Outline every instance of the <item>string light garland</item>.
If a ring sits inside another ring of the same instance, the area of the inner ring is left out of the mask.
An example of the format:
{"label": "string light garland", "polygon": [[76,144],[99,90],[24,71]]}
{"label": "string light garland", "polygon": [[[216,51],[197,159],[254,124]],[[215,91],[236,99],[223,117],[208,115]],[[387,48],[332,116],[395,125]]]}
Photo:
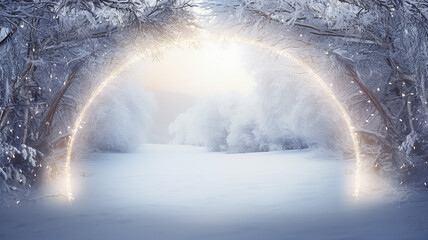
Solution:
{"label": "string light garland", "polygon": [[[318,85],[320,85],[326,94],[337,107],[346,123],[353,145],[354,149],[356,164],[355,178],[353,196],[358,199],[360,193],[361,183],[362,162],[360,156],[360,147],[357,138],[357,134],[353,125],[350,117],[344,106],[343,106],[325,80],[315,72],[312,68],[297,57],[284,50],[267,44],[260,41],[250,39],[236,36],[222,36],[209,33],[205,33],[196,37],[181,39],[159,46],[155,49],[158,51],[162,51],[175,46],[179,46],[186,43],[199,43],[205,41],[221,40],[233,43],[239,43],[257,47],[261,49],[267,50],[275,54],[286,58],[304,69]],[[65,186],[66,196],[70,201],[74,199],[71,180],[71,157],[77,136],[78,131],[82,128],[83,119],[91,106],[99,95],[117,76],[123,72],[132,64],[143,57],[152,53],[152,50],[148,49],[142,52],[135,53],[133,57],[117,68],[113,70],[107,78],[96,88],[87,101],[80,112],[73,126],[67,148],[65,167]]]}

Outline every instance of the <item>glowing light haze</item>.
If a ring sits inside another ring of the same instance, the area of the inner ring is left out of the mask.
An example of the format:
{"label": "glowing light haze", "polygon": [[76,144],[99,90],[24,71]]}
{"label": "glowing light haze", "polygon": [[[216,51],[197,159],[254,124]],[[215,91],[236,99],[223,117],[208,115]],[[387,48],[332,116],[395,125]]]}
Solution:
{"label": "glowing light haze", "polygon": [[[360,177],[361,167],[360,148],[356,133],[350,117],[343,105],[337,98],[332,90],[323,78],[313,71],[313,69],[302,60],[288,52],[266,44],[261,42],[236,36],[234,37],[222,38],[227,41],[241,44],[255,46],[286,58],[300,67],[311,76],[311,80],[322,88],[327,96],[334,102],[338,110],[342,115],[345,121],[352,140],[355,152],[356,167],[355,176],[355,186],[354,197],[358,198],[361,184]],[[78,135],[79,128],[90,106],[101,92],[121,73],[134,63],[141,59],[141,54],[136,53],[136,55],[117,68],[113,70],[109,76],[102,82],[92,94],[80,112],[76,120],[73,128],[73,132],[68,143],[67,150],[65,169],[66,187],[65,185],[66,195],[70,201],[73,199],[70,168],[71,164],[71,157],[76,139],[76,135]],[[168,44],[158,47],[164,49],[170,49]],[[214,39],[216,35],[212,35],[210,40]],[[187,39],[187,43],[191,43],[191,40]],[[186,38],[181,41],[185,42]],[[241,89],[240,85],[237,89]],[[211,88],[211,92],[215,91]],[[199,92],[203,94],[200,90]]]}
{"label": "glowing light haze", "polygon": [[255,82],[251,75],[245,67],[240,56],[241,49],[236,44],[222,45],[212,42],[203,44],[200,48],[188,48],[182,49],[176,48],[166,52],[158,60],[145,59],[141,60],[142,64],[136,63],[144,80],[143,82],[144,88],[190,95],[195,96],[203,96],[235,92],[243,95],[247,95],[251,93],[255,86]]}

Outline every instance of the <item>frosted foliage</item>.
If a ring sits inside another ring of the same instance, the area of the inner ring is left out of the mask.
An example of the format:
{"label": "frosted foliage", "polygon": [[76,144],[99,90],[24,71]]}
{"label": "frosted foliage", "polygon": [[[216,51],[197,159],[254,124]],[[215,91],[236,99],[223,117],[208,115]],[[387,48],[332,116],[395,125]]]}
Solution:
{"label": "frosted foliage", "polygon": [[143,141],[146,131],[150,124],[150,117],[152,106],[152,101],[149,95],[144,92],[140,87],[135,87],[135,83],[128,82],[120,86],[112,86],[109,91],[99,98],[94,106],[89,110],[86,122],[82,127],[85,137],[83,143],[91,149],[102,151],[127,152],[134,149]]}
{"label": "frosted foliage", "polygon": [[33,167],[37,166],[36,165],[37,152],[34,148],[29,147],[24,144],[22,144],[22,146],[21,155],[23,159],[28,161],[31,165]]}

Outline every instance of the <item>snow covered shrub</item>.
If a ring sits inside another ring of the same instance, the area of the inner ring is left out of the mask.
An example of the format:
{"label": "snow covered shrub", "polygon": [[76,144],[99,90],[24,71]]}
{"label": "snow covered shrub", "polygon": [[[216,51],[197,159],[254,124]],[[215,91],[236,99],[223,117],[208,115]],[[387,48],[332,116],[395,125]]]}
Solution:
{"label": "snow covered shrub", "polygon": [[169,133],[175,136],[173,143],[195,145],[200,146],[204,146],[213,151],[224,151],[228,150],[227,140],[226,140],[229,133],[230,123],[230,116],[233,110],[235,103],[229,100],[226,96],[223,101],[220,102],[213,98],[203,100],[188,110],[184,113],[179,115],[175,121],[169,126]]}
{"label": "snow covered shrub", "polygon": [[207,147],[210,151],[247,152],[254,152],[274,150],[280,150],[301,148],[306,146],[299,137],[295,135],[284,125],[281,132],[275,132],[276,136],[270,136],[271,133],[263,130],[260,125],[263,113],[259,107],[255,96],[238,98],[235,94],[218,98],[211,98],[200,102],[179,116],[169,127],[170,134],[174,136],[173,143],[194,145]]}
{"label": "snow covered shrub", "polygon": [[260,151],[260,145],[256,130],[257,128],[256,118],[251,114],[255,112],[251,106],[242,101],[232,115],[228,116],[232,119],[230,119],[229,133],[226,140],[227,140],[228,150],[234,152],[255,152]]}
{"label": "snow covered shrub", "polygon": [[311,80],[310,77],[302,74],[298,75],[291,70],[277,67],[271,67],[266,69],[262,69],[256,73],[256,78],[258,82],[258,100],[260,112],[258,119],[258,124],[261,132],[265,137],[267,142],[281,146],[285,149],[303,148],[309,146],[319,146],[326,149],[337,150],[343,148],[342,141],[338,141],[347,134],[343,119],[337,108],[333,107],[329,98],[324,95],[324,91]]}
{"label": "snow covered shrub", "polygon": [[82,126],[84,138],[83,144],[90,149],[102,151],[125,152],[133,150],[143,141],[146,131],[150,124],[150,116],[152,108],[152,100],[150,96],[144,92],[137,82],[128,79],[119,84],[114,84],[114,86],[110,86],[106,93],[102,95],[88,112],[85,124]]}

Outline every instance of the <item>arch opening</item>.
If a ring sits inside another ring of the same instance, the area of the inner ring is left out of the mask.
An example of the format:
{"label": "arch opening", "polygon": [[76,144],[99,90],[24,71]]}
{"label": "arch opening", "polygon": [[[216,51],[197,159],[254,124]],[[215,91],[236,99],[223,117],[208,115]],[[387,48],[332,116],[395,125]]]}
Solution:
{"label": "arch opening", "polygon": [[[331,88],[326,81],[301,59],[283,49],[252,39],[236,36],[224,36],[208,33],[189,38],[181,39],[165,44],[158,46],[156,50],[163,51],[175,46],[185,44],[190,44],[208,41],[218,40],[251,46],[271,52],[275,55],[283,57],[299,66],[309,75],[311,80],[323,89],[324,93],[331,101],[345,121],[353,146],[355,162],[356,166],[354,183],[353,196],[358,199],[360,192],[361,182],[360,178],[362,167],[360,152],[360,148],[356,133],[350,116]],[[146,49],[140,52],[136,52],[132,57],[110,73],[108,77],[103,80],[96,88],[82,108],[75,121],[72,129],[72,133],[68,142],[65,163],[65,195],[70,201],[74,199],[73,192],[73,187],[71,181],[71,167],[72,155],[76,140],[82,123],[90,108],[97,98],[109,85],[118,75],[127,70],[130,65],[145,57],[151,53],[151,49]]]}

